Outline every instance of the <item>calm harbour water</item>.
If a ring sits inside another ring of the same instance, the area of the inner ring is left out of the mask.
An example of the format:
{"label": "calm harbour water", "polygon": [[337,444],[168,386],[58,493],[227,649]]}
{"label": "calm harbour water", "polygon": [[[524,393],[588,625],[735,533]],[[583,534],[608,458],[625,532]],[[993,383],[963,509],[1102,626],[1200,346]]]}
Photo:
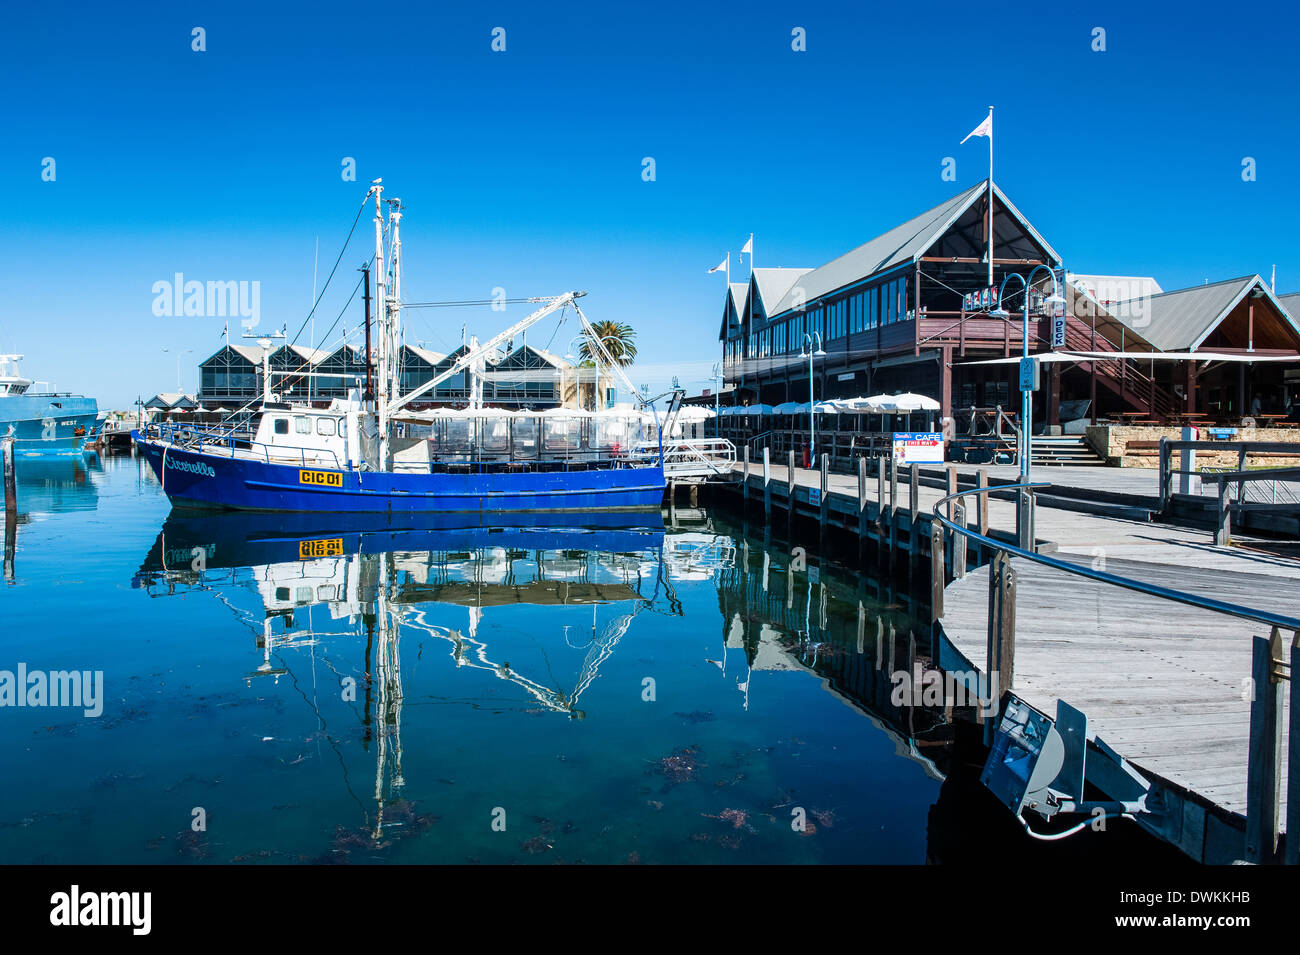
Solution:
{"label": "calm harbour water", "polygon": [[[78,708],[0,708],[0,756],[11,784],[0,790],[0,861],[30,863],[272,862],[921,863],[934,855],[931,815],[942,785],[934,765],[873,702],[889,699],[888,676],[873,664],[877,631],[909,632],[905,606],[864,599],[861,581],[830,569],[791,572],[786,553],[744,538],[720,516],[699,515],[676,529],[642,515],[636,527],[502,529],[364,524],[318,517],[174,514],[141,461],[93,457],[19,461],[19,510],[13,580],[0,589],[0,669],[103,671],[103,715],[87,719]],[[193,831],[197,809],[207,831]]]}

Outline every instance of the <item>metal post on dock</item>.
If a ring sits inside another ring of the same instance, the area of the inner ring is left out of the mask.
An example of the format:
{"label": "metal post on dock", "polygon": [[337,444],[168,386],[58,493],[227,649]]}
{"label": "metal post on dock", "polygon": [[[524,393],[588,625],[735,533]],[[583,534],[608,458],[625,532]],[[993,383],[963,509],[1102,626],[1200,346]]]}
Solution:
{"label": "metal post on dock", "polygon": [[762,473],[763,495],[765,517],[770,525],[771,500],[770,479],[770,453],[769,448],[765,446],[763,449],[762,464]]}
{"label": "metal post on dock", "polygon": [[1252,677],[1253,695],[1251,706],[1247,780],[1247,804],[1245,850],[1247,862],[1259,864],[1274,862],[1278,843],[1280,818],[1280,768],[1282,737],[1284,663],[1280,630],[1274,627],[1269,638],[1255,637],[1253,641]]}

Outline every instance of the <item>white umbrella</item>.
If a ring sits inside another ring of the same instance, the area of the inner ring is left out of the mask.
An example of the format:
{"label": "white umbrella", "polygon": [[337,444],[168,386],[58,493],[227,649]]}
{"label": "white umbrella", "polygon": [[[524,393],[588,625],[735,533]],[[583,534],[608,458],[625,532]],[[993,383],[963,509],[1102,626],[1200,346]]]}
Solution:
{"label": "white umbrella", "polygon": [[831,401],[817,402],[815,408],[816,412],[822,414],[839,414],[840,410],[836,403]]}
{"label": "white umbrella", "polygon": [[807,411],[807,403],[802,404],[794,402],[784,402],[774,407],[773,414],[786,415],[800,414]]}
{"label": "white umbrella", "polygon": [[679,415],[679,419],[683,421],[698,421],[707,420],[713,418],[714,414],[713,410],[700,406],[683,406],[680,410]]}
{"label": "white umbrella", "polygon": [[905,393],[893,396],[891,400],[896,411],[903,413],[909,413],[915,411],[938,411],[941,407],[939,402],[927,396],[913,393]]}

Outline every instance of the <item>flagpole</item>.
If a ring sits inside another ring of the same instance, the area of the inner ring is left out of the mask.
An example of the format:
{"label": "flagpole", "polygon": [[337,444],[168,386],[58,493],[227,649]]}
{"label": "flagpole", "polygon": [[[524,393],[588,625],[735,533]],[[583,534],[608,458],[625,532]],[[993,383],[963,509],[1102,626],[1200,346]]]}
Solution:
{"label": "flagpole", "polygon": [[994,283],[993,269],[994,265],[994,251],[993,242],[994,220],[993,151],[993,135],[992,118],[993,108],[992,104],[989,108],[989,189],[988,212],[989,219],[988,232],[988,284],[991,289]]}

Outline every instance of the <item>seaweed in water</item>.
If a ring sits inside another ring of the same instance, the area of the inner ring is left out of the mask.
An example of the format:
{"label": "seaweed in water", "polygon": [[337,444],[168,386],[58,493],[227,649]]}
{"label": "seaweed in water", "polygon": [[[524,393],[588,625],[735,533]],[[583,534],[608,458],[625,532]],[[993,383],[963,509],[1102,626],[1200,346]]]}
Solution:
{"label": "seaweed in water", "polygon": [[667,777],[671,783],[680,783],[693,780],[699,769],[707,765],[699,761],[697,748],[691,747],[685,747],[674,751],[672,755],[658,760],[656,764],[656,772]]}

